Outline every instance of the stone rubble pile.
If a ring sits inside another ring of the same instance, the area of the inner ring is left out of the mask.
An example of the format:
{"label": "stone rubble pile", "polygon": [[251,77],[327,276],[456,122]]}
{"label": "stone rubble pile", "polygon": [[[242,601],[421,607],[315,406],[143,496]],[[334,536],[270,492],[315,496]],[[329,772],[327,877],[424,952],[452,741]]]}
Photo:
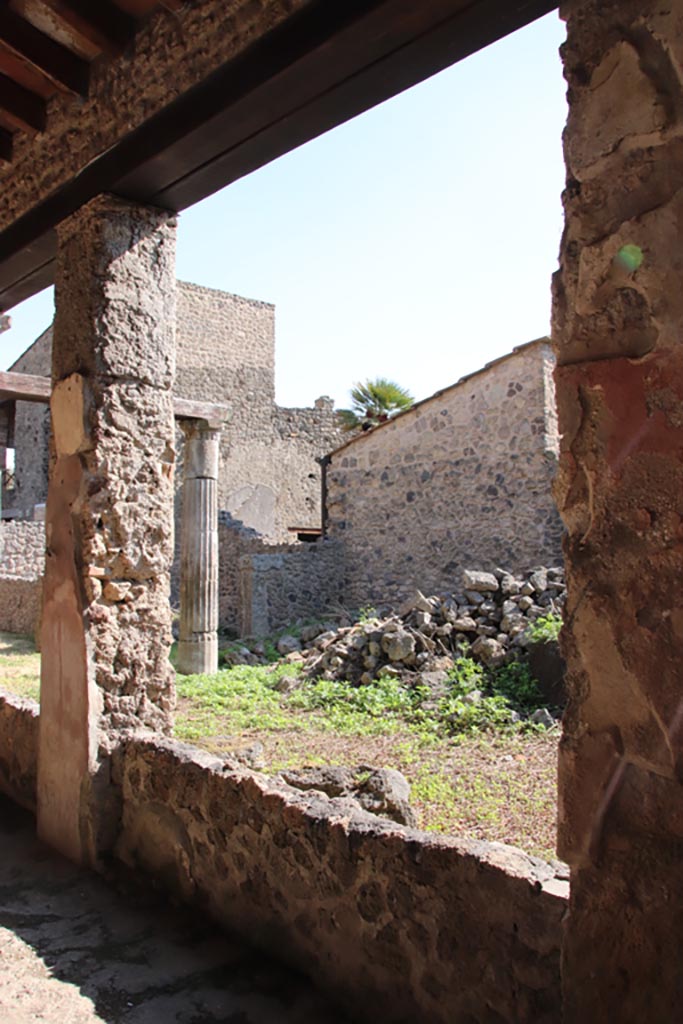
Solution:
{"label": "stone rubble pile", "polygon": [[[465,653],[487,667],[496,667],[519,657],[530,642],[527,629],[539,618],[551,612],[561,613],[566,593],[563,568],[538,567],[522,577],[498,568],[492,573],[468,570],[463,573],[461,591],[448,597],[425,597],[419,590],[394,613],[337,629],[311,626],[302,630],[301,639],[286,635],[279,640],[278,649],[288,661],[302,663],[304,677],[348,681],[354,685],[366,685],[387,674],[413,683],[419,673],[421,683],[440,683],[434,674],[443,678],[457,657]],[[286,689],[295,682],[284,677],[280,687]]]}

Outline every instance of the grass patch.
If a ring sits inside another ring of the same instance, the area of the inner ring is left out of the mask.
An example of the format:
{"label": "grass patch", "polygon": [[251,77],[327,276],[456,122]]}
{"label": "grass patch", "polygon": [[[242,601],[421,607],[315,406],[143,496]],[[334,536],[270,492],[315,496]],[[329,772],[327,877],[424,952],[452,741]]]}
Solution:
{"label": "grass patch", "polygon": [[[289,665],[232,668],[211,677],[194,676],[178,679],[179,705],[176,735],[216,753],[238,749],[259,740],[263,744],[267,773],[309,765],[338,764],[364,764],[397,768],[407,776],[420,827],[429,831],[511,843],[543,857],[554,857],[556,809],[556,774],[558,732],[512,721],[511,710],[534,703],[529,675],[516,669],[493,679],[467,664],[457,666],[446,696],[423,707],[430,695],[423,687],[407,688],[396,679],[385,677],[368,686],[353,687],[342,681],[307,681],[287,696],[276,688],[282,675],[295,675],[296,667]],[[481,697],[472,704],[465,698],[475,690],[481,690]]]}
{"label": "grass patch", "polygon": [[[308,681],[288,695],[277,690],[281,677],[297,675],[296,665],[238,666],[210,676],[177,676],[178,705],[174,735],[215,753],[228,752],[261,740],[268,773],[306,765],[363,764],[398,768],[408,778],[420,827],[433,832],[512,843],[540,856],[554,857],[558,729],[548,732],[511,721],[511,709],[526,711],[535,705],[537,694],[524,666],[512,664],[487,675],[466,657],[458,662],[448,682],[446,695],[434,703],[422,687],[406,688],[397,680],[386,676],[370,686],[354,688],[340,681]],[[30,638],[0,633],[0,688],[38,700],[39,694],[40,658]],[[477,690],[482,696],[472,703],[471,696]]]}
{"label": "grass patch", "polygon": [[0,687],[19,696],[29,698],[38,701],[40,696],[40,654],[36,652],[33,638],[0,632]]}

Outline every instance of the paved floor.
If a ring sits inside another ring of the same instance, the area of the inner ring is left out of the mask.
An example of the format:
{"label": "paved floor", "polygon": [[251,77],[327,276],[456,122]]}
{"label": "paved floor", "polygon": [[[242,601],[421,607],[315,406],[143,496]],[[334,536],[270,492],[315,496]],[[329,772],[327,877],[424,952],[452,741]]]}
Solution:
{"label": "paved floor", "polygon": [[96,876],[79,870],[36,841],[33,819],[0,797],[0,1021],[4,1024],[101,1024],[324,1024],[353,1024],[311,986],[308,981],[189,914],[158,906],[134,907]]}

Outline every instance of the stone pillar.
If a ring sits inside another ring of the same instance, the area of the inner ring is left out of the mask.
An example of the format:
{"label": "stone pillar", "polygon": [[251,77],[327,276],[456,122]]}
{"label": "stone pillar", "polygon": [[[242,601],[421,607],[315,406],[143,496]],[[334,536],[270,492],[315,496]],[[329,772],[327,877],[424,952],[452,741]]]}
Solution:
{"label": "stone pillar", "polygon": [[214,673],[218,668],[218,536],[217,487],[219,448],[219,428],[203,420],[184,420],[181,424],[185,436],[181,534],[180,599],[180,630],[177,668],[181,674]]}
{"label": "stone pillar", "polygon": [[565,717],[560,756],[559,854],[571,864],[571,898],[563,952],[564,1023],[679,1021],[683,997],[680,951],[683,923],[683,423],[683,0],[570,0],[561,7],[569,29],[564,55],[570,110],[564,145],[567,165],[566,226],[554,288],[554,337],[558,355],[557,388],[562,444],[556,498],[569,534],[565,548],[569,593],[563,641],[568,662],[570,702]]}
{"label": "stone pillar", "polygon": [[174,428],[172,402],[175,354],[175,220],[166,212],[99,196],[58,228],[51,412],[54,448],[46,512],[46,568],[41,639],[42,654],[38,784],[38,830],[42,838],[74,860],[93,862],[115,837],[118,810],[110,779],[110,759],[122,730],[143,727],[169,731],[174,698],[173,676],[168,660],[171,638],[169,575],[173,552],[173,492]]}

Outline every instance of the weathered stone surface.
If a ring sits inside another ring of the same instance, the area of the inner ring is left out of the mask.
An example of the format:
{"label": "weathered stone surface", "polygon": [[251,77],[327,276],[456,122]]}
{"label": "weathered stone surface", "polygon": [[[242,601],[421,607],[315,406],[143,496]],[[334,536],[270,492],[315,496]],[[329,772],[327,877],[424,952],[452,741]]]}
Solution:
{"label": "weathered stone surface", "polygon": [[301,642],[297,637],[289,635],[284,635],[278,640],[277,647],[279,653],[283,655],[289,654],[293,652],[297,652],[301,650]]}
{"label": "weathered stone surface", "polygon": [[282,772],[281,777],[290,785],[301,790],[318,790],[332,797],[352,797],[359,806],[373,814],[413,827],[418,823],[410,804],[410,786],[406,778],[399,771],[392,769],[375,769],[362,765],[357,767],[316,767]]}
{"label": "weathered stone surface", "polygon": [[123,816],[117,854],[128,863],[146,871],[183,898],[199,902],[225,924],[282,954],[335,992],[356,1018],[420,1024],[447,1024],[478,1015],[482,1005],[508,1024],[554,1024],[559,1018],[559,944],[567,887],[557,868],[505,846],[429,835],[383,820],[360,809],[355,801],[342,795],[329,797],[317,789],[307,792],[244,770],[227,773],[221,760],[177,744],[132,739],[117,763],[116,776],[123,786]]}
{"label": "weathered stone surface", "polygon": [[[164,731],[170,728],[174,694],[168,654],[170,649],[169,571],[172,558],[174,430],[171,398],[174,364],[175,275],[175,222],[168,214],[103,197],[80,210],[60,228],[53,350],[53,380],[57,393],[51,409],[57,448],[51,475],[46,516],[47,551],[42,630],[41,728],[38,785],[38,821],[41,835],[74,860],[93,860],[116,813],[108,805],[107,766],[97,762],[117,744],[120,730],[141,725]],[[119,600],[123,588],[131,600]]]}
{"label": "weathered stone surface", "polygon": [[497,591],[499,588],[499,582],[494,574],[470,570],[465,570],[462,575],[462,583],[466,591],[469,590],[481,593],[488,593]]}
{"label": "weathered stone surface", "polygon": [[560,559],[561,525],[549,491],[559,450],[553,394],[553,360],[549,344],[532,343],[461,381],[333,452],[327,471],[327,533],[343,547],[344,603],[352,607],[389,602],[396,608],[411,598],[418,586],[425,595],[451,591],[460,584],[462,571],[470,567],[491,572],[500,564],[518,572],[541,563],[557,564]]}
{"label": "weathered stone surface", "polygon": [[680,665],[683,619],[678,597],[682,572],[683,474],[680,455],[683,445],[683,357],[680,346],[683,293],[680,287],[683,147],[682,3],[569,1],[562,6],[569,26],[564,58],[571,110],[565,139],[568,179],[565,195],[566,227],[554,290],[553,333],[558,353],[558,410],[562,440],[556,498],[569,534],[566,544],[568,599],[563,639],[569,696],[560,755],[559,851],[572,865],[572,893],[563,956],[564,1020],[569,1024],[595,1020],[675,1020],[683,995],[683,982],[668,953],[681,935],[680,808],[683,804]]}
{"label": "weathered stone surface", "polygon": [[31,811],[35,811],[37,780],[39,705],[33,701],[22,699],[14,695],[0,691],[0,790],[13,800]]}

